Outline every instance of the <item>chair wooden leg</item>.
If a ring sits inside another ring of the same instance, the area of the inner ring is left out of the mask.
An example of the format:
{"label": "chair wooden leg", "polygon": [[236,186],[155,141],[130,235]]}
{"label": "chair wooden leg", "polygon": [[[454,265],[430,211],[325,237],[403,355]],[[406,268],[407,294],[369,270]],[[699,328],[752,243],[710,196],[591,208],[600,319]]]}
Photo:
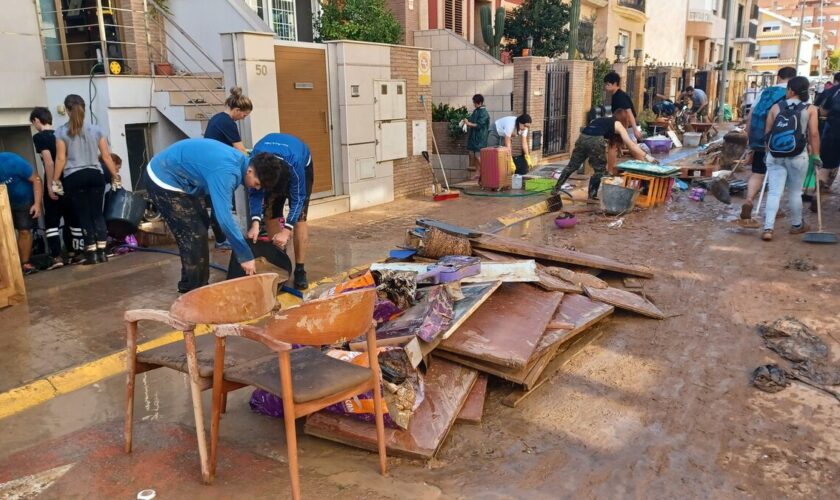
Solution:
{"label": "chair wooden leg", "polygon": [[227,400],[228,392],[224,391],[222,394],[221,407],[221,413],[226,413]]}
{"label": "chair wooden leg", "polygon": [[215,350],[212,395],[211,431],[210,450],[210,476],[211,482],[215,477],[217,461],[218,439],[221,413],[225,411],[226,397],[223,385],[225,346],[225,338],[221,337],[217,337]]}
{"label": "chair wooden leg", "polygon": [[196,429],[197,440],[198,444],[201,467],[202,478],[205,484],[210,484],[211,480],[208,456],[202,404],[201,397],[201,389],[199,381],[199,373],[196,352],[194,331],[184,331],[184,336],[186,347],[188,369],[190,381],[190,386]]}
{"label": "chair wooden leg", "polygon": [[385,434],[384,419],[384,408],[381,392],[381,383],[377,372],[376,380],[373,388],[374,400],[375,418],[376,424],[378,451],[380,463],[380,471],[382,475],[386,475],[387,471],[387,460]]}
{"label": "chair wooden leg", "polygon": [[126,394],[125,420],[124,425],[124,449],[125,453],[131,453],[132,449],[133,422],[134,404],[134,390],[137,366],[136,357],[136,344],[137,322],[126,322],[127,338],[127,371]]}
{"label": "chair wooden leg", "polygon": [[295,410],[293,398],[292,379],[290,360],[290,355],[288,351],[280,352],[279,357],[282,399],[284,411],[284,419],[287,447],[287,453],[289,465],[291,487],[293,500],[298,500],[301,498],[299,476],[295,420]]}

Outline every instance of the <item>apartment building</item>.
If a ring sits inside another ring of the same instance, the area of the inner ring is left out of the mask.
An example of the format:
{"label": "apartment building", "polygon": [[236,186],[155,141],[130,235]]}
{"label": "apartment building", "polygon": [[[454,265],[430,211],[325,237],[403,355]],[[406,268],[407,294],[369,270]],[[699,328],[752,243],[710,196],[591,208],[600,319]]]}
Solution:
{"label": "apartment building", "polygon": [[840,47],[840,2],[827,0],[804,0],[804,4],[799,0],[758,0],[762,7],[774,13],[798,21],[802,16],[804,28],[816,34],[818,41],[818,47],[812,55],[810,66],[810,74],[824,74],[828,71],[826,67],[829,55]]}
{"label": "apartment building", "polygon": [[756,58],[759,17],[758,6],[755,0],[737,0],[733,6],[729,0],[689,0],[687,20],[685,31],[686,43],[685,61],[687,65],[704,69],[713,68],[719,65],[723,59],[723,50],[727,15],[732,15],[731,24],[733,38],[730,43],[729,56],[732,66],[739,68],[748,67],[751,60]]}
{"label": "apartment building", "polygon": [[760,24],[758,38],[758,57],[753,61],[752,66],[754,70],[764,73],[774,73],[783,66],[795,66],[800,75],[808,74],[812,67],[813,56],[819,49],[819,42],[818,35],[807,29],[802,29],[800,34],[800,24],[798,19],[789,18],[767,9],[760,9]]}

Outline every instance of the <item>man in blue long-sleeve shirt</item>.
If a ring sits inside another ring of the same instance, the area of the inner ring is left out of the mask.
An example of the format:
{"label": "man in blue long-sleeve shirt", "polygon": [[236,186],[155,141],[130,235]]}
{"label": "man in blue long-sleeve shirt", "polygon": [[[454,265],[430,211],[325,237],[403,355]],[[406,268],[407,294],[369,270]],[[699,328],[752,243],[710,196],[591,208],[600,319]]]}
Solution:
{"label": "man in blue long-sleeve shirt", "polygon": [[151,200],[157,207],[173,235],[179,248],[182,264],[181,279],[178,284],[178,292],[184,293],[207,284],[209,279],[209,258],[208,237],[209,217],[201,200],[209,194],[217,219],[245,273],[252,274],[256,272],[253,254],[233,216],[231,202],[235,190],[241,184],[253,189],[275,185],[282,169],[280,162],[275,156],[268,154],[256,155],[250,159],[237,150],[217,141],[206,139],[186,139],[172,145],[152,158],[146,170],[146,182]]}
{"label": "man in blue long-sleeve shirt", "polygon": [[[307,213],[314,180],[313,160],[309,149],[305,143],[293,135],[280,133],[270,133],[256,143],[253,149],[253,154],[268,153],[274,155],[285,164],[275,189],[267,188],[266,228],[275,245],[284,249],[290,236],[293,235],[295,261],[294,284],[297,289],[307,289],[308,283],[304,266],[308,239]],[[252,221],[248,235],[253,241],[257,238],[265,200],[264,191],[249,190],[249,203]],[[281,226],[279,220],[282,216],[287,197],[289,201],[289,210]]]}

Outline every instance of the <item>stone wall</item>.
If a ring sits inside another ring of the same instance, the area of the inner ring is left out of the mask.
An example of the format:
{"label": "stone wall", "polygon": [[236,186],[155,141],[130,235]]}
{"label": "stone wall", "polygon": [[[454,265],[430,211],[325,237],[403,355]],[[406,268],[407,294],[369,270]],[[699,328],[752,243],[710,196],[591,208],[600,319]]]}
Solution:
{"label": "stone wall", "polygon": [[424,120],[427,128],[427,151],[432,151],[431,125],[432,119],[430,105],[425,111],[420,98],[421,94],[427,98],[433,93],[430,85],[420,85],[418,79],[418,55],[419,49],[413,47],[397,46],[390,46],[391,79],[406,79],[407,119],[407,137],[409,148],[409,157],[393,161],[394,180],[394,198],[423,193],[431,186],[431,175],[427,163],[421,155],[414,155],[412,150],[413,120]]}

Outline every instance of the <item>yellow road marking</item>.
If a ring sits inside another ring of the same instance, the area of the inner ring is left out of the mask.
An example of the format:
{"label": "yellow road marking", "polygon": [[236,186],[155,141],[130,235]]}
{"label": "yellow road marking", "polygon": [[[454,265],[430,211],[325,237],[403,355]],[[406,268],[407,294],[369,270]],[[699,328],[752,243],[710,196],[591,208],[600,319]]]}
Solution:
{"label": "yellow road marking", "polygon": [[[125,350],[46,376],[0,394],[0,419],[6,418],[43,403],[58,396],[69,393],[118,374],[124,373],[126,365],[126,353]],[[155,339],[138,345],[138,351],[145,351],[183,339],[180,331],[171,331]],[[348,276],[370,266],[364,265],[352,269],[337,276],[323,279],[312,285],[310,289],[324,284],[342,281]],[[288,293],[283,293],[277,297],[282,308],[287,308],[301,303],[300,299]],[[205,335],[211,330],[205,325],[198,325],[195,331],[196,335]]]}

